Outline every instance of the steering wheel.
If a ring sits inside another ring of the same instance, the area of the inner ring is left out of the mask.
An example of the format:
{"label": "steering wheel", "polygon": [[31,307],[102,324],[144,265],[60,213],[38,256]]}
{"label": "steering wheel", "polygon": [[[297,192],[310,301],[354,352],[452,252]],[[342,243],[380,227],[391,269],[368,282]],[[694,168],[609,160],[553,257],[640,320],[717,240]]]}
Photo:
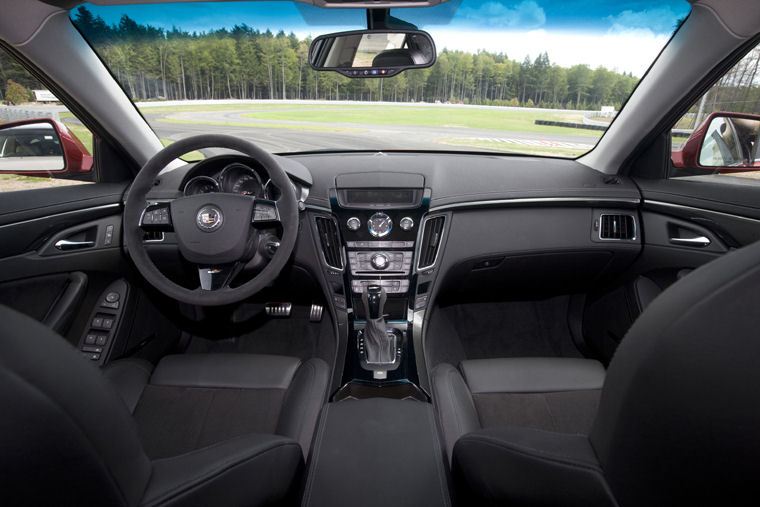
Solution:
{"label": "steering wheel", "polygon": [[[295,245],[298,229],[298,208],[294,188],[286,173],[270,154],[248,141],[225,135],[198,135],[178,141],[164,148],[150,159],[137,174],[126,199],[123,220],[123,227],[126,246],[136,267],[147,281],[164,294],[179,301],[195,305],[214,306],[238,302],[260,291],[277,277],[289,258]],[[168,202],[146,204],[146,197],[160,171],[171,162],[187,152],[211,147],[232,149],[252,158],[261,164],[280,191],[280,198],[275,201],[228,193],[210,193],[180,197]],[[185,288],[164,276],[148,256],[143,244],[144,232],[151,230],[175,232],[181,256],[198,267],[200,287],[195,289]],[[255,253],[259,233],[255,225],[281,225],[283,231],[279,246],[269,262],[254,278],[236,287],[231,287],[230,283]]]}

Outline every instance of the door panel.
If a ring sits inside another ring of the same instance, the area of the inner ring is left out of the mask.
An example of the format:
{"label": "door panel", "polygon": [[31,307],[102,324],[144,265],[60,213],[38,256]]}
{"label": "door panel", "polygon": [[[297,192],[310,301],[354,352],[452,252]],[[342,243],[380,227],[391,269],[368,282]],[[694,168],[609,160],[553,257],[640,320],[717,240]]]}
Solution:
{"label": "door panel", "polygon": [[749,244],[760,239],[760,184],[740,184],[716,183],[710,184],[699,181],[667,180],[655,180],[635,179],[643,195],[643,210],[662,213],[690,223],[695,227],[703,227],[720,239],[728,248],[735,248]]}
{"label": "door panel", "polygon": [[85,295],[88,281],[87,275],[81,272],[72,272],[41,276],[6,282],[0,284],[0,304],[6,305],[30,316],[44,323],[60,334],[65,334],[69,329]]}
{"label": "door panel", "polygon": [[113,280],[121,277],[125,267],[121,246],[121,200],[126,185],[92,184],[2,193],[0,200],[0,303],[21,311],[44,323],[63,335],[73,332],[72,324],[81,313],[89,313],[90,309],[85,307],[89,292],[103,290],[102,283],[89,283],[95,280]]}

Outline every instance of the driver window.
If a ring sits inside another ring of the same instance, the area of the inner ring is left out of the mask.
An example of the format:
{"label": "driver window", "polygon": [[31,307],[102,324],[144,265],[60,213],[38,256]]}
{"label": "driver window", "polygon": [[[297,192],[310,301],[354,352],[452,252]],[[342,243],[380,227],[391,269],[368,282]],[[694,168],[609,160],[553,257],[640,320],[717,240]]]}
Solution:
{"label": "driver window", "polygon": [[672,149],[670,178],[685,178],[743,184],[760,184],[760,71],[760,45],[753,48],[703,95],[674,126],[671,131]]}
{"label": "driver window", "polygon": [[90,131],[49,91],[4,49],[0,48],[0,192],[26,190],[83,184],[95,181],[93,150],[93,137]]}

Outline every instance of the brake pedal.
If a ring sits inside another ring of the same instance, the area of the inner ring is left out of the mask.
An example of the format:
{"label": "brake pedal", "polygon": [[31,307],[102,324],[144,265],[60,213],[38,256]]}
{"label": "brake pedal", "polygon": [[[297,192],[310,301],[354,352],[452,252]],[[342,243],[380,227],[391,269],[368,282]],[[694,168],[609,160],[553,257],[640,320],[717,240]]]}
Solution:
{"label": "brake pedal", "polygon": [[267,315],[271,317],[286,318],[290,317],[292,309],[292,303],[265,303],[265,311]]}
{"label": "brake pedal", "polygon": [[309,318],[310,322],[320,322],[323,314],[324,308],[322,305],[312,304],[309,314]]}

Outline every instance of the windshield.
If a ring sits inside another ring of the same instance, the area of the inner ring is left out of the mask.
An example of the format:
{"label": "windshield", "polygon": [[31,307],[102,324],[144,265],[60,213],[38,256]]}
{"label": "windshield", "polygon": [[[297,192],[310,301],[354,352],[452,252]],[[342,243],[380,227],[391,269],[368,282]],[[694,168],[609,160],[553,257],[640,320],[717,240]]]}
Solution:
{"label": "windshield", "polygon": [[431,68],[410,70],[389,78],[351,79],[335,72],[312,71],[307,60],[310,40],[325,33],[366,28],[366,11],[359,9],[323,9],[297,2],[176,3],[109,6],[83,5],[71,11],[71,19],[86,37],[164,144],[198,133],[226,133],[251,140],[275,153],[329,150],[385,150],[491,151],[574,158],[592,149],[677,26],[690,12],[686,0],[608,2],[601,0],[453,0],[434,7],[392,10],[392,15],[431,33],[437,48],[438,60]]}

